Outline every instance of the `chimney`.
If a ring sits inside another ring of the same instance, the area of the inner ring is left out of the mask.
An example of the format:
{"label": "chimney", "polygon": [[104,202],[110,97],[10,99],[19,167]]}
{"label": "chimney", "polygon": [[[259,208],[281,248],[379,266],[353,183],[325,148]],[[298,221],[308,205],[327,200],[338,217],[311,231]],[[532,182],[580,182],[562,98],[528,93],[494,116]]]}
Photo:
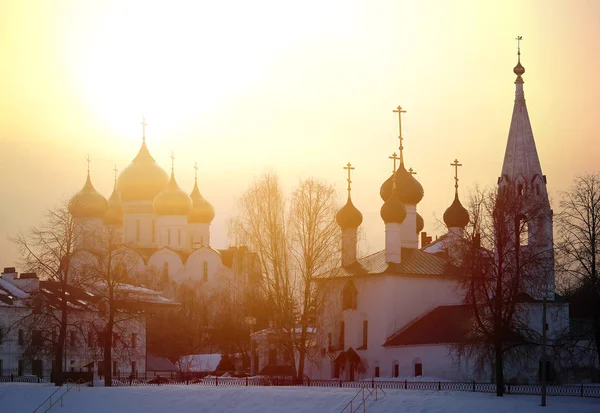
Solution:
{"label": "chimney", "polygon": [[421,248],[422,248],[428,245],[432,242],[432,237],[427,235],[427,232],[423,231],[422,233],[421,231]]}
{"label": "chimney", "polygon": [[15,267],[5,267],[1,275],[1,278],[14,284],[13,280],[14,281],[17,278],[18,274]]}

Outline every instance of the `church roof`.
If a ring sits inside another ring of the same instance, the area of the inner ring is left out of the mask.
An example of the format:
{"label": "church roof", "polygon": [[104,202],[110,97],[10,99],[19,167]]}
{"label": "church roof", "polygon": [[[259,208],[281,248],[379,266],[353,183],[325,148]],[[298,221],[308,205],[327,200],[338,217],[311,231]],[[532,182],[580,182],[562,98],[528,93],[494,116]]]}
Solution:
{"label": "church roof", "polygon": [[442,344],[455,343],[463,340],[472,328],[470,322],[472,311],[468,305],[453,305],[449,306],[440,306],[436,308],[422,317],[409,324],[393,335],[384,343],[384,347],[407,345]]}
{"label": "church roof", "polygon": [[345,267],[340,267],[318,278],[336,278],[362,276],[391,275],[442,275],[446,274],[447,262],[445,259],[422,251],[417,249],[407,248],[401,248],[401,255],[402,259],[400,264],[390,263],[385,262],[385,249],[359,259],[357,262]]}

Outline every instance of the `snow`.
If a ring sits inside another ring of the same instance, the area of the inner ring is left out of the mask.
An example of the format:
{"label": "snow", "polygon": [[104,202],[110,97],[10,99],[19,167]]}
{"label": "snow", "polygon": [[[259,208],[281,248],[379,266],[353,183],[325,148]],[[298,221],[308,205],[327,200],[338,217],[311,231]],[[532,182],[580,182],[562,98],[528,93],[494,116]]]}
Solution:
{"label": "snow", "polygon": [[[78,413],[84,411],[88,413],[132,413],[136,412],[153,413],[173,412],[184,413],[210,412],[247,413],[276,413],[284,411],[290,413],[339,412],[357,392],[357,389],[345,388],[273,387],[211,387],[210,386],[156,386],[107,388],[101,387],[72,389],[64,396],[62,408],[54,408],[62,413]],[[560,412],[587,413],[600,410],[600,399],[569,397],[548,397],[548,407],[540,408],[540,396],[522,396],[508,395],[500,399],[490,394],[455,392],[386,390],[386,395],[367,402],[367,413],[397,412],[440,413],[520,413],[531,412],[556,413]],[[2,412],[20,413],[32,411],[57,388],[52,385],[8,383],[0,385],[0,404]],[[53,399],[66,391],[64,386],[56,394]]]}
{"label": "snow", "polygon": [[20,299],[24,299],[29,297],[29,294],[26,292],[17,287],[10,282],[2,279],[0,277],[0,287],[1,287],[7,291],[15,297]]}
{"label": "snow", "polygon": [[215,371],[219,364],[221,360],[221,354],[195,354],[193,355],[182,356],[179,361],[179,363],[183,371],[196,372],[210,372]]}

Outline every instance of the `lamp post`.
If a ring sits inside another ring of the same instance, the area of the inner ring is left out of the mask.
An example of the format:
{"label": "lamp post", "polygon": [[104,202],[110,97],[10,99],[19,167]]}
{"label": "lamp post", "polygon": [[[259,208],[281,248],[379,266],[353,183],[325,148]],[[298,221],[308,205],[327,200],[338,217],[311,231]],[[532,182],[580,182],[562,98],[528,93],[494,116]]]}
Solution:
{"label": "lamp post", "polygon": [[256,318],[251,316],[247,316],[249,317],[246,317],[246,322],[250,327],[250,375],[253,376],[255,375],[255,356],[254,341],[252,337],[252,335],[254,332],[254,327],[256,324]]}
{"label": "lamp post", "polygon": [[541,406],[546,406],[547,386],[547,357],[546,353],[547,347],[547,305],[548,285],[544,283],[543,290],[543,303],[542,326],[542,340],[541,371]]}

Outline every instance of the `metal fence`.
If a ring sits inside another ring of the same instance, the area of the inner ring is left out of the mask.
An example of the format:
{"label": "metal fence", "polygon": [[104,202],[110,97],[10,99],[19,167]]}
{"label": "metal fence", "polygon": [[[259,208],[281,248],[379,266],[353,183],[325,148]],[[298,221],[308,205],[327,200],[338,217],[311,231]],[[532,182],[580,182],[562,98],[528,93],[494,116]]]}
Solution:
{"label": "metal fence", "polygon": [[[161,386],[168,385],[206,386],[210,387],[215,386],[240,387],[245,386],[298,386],[336,388],[360,388],[366,386],[373,388],[378,387],[382,389],[416,390],[437,391],[456,391],[490,393],[496,393],[496,385],[492,383],[470,382],[446,382],[442,381],[434,382],[399,380],[373,380],[351,381],[331,379],[314,380],[310,379],[298,380],[290,378],[266,377],[267,376],[242,378],[209,376],[201,378],[191,378],[186,380],[157,376],[152,379],[140,379],[120,376],[112,379],[112,386]],[[550,396],[592,397],[600,399],[600,385],[593,385],[580,384],[576,385],[547,385],[547,393]],[[541,395],[541,384],[505,384],[505,394],[524,395]],[[39,382],[37,376],[0,376],[0,382],[28,382],[32,383],[45,382],[42,378]]]}

